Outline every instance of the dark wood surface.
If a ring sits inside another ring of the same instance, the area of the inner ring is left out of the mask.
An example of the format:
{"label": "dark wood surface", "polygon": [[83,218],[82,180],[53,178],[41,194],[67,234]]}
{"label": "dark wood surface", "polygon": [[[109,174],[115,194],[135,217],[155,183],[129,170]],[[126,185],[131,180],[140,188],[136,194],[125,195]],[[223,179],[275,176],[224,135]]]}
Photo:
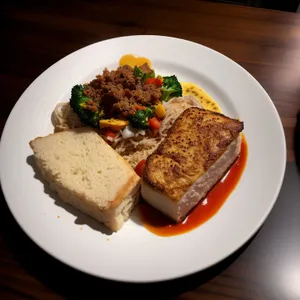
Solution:
{"label": "dark wood surface", "polygon": [[[88,44],[114,37],[137,34],[154,34],[174,36],[191,40],[205,45],[223,53],[240,64],[258,80],[270,95],[278,110],[285,130],[288,152],[288,163],[285,181],[279,198],[271,214],[262,228],[252,240],[236,253],[216,266],[200,273],[174,281],[150,285],[128,285],[94,278],[74,270],[57,261],[41,250],[24,234],[12,217],[1,195],[0,266],[0,299],[110,299],[113,295],[122,294],[124,299],[147,299],[154,295],[156,299],[174,298],[183,300],[204,299],[300,299],[300,203],[299,176],[295,165],[294,139],[297,113],[300,109],[300,15],[224,4],[190,0],[156,1],[55,1],[50,4],[44,1],[17,4],[14,0],[1,7],[2,22],[1,31],[1,47],[2,51],[1,70],[1,93],[0,125],[2,130],[9,113],[16,101],[29,84],[43,71],[62,57]],[[104,297],[104,292],[110,293]]]}
{"label": "dark wood surface", "polygon": [[250,6],[254,7],[263,8],[282,11],[296,12],[298,8],[300,1],[298,0],[283,0],[285,1],[279,0],[271,0],[273,1],[265,0],[209,0],[209,1],[226,3],[233,4],[237,4],[246,6]]}

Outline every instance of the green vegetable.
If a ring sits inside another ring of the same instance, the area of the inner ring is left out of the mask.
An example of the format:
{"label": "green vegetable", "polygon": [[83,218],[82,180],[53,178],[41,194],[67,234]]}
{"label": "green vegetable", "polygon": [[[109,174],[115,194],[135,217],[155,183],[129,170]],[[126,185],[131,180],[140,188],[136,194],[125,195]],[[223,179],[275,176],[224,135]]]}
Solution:
{"label": "green vegetable", "polygon": [[149,119],[153,117],[155,111],[154,108],[150,107],[146,107],[146,109],[144,110],[137,110],[135,114],[134,115],[129,117],[129,120],[131,124],[134,128],[139,128],[146,129],[149,127],[148,123]]}
{"label": "green vegetable", "polygon": [[99,110],[95,112],[93,112],[90,110],[84,108],[87,103],[88,100],[92,100],[84,94],[84,88],[86,88],[82,85],[75,85],[72,89],[71,94],[70,105],[74,111],[79,117],[82,122],[86,125],[98,128],[99,126],[99,120],[103,118],[104,114],[103,110]]}
{"label": "green vegetable", "polygon": [[144,73],[139,67],[135,66],[134,69],[134,76],[140,78],[142,78],[144,74]]}
{"label": "green vegetable", "polygon": [[155,78],[155,72],[153,71],[149,73],[145,73],[144,77],[143,78],[143,82],[144,82],[149,78]]}
{"label": "green vegetable", "polygon": [[162,93],[161,100],[168,101],[170,98],[175,97],[181,97],[182,95],[182,88],[176,76],[174,75],[170,76],[163,77],[163,84],[162,89],[161,87]]}
{"label": "green vegetable", "polygon": [[148,73],[144,73],[141,68],[140,68],[136,66],[134,68],[134,76],[141,79],[142,82],[144,82],[149,78],[153,78],[155,77],[155,73],[152,69],[152,72]]}

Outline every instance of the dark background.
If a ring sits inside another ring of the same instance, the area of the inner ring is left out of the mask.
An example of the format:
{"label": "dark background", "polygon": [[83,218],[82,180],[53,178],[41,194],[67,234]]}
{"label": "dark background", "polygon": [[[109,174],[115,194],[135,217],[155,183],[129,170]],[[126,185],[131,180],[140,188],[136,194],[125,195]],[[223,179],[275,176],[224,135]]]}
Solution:
{"label": "dark background", "polygon": [[299,0],[209,0],[212,2],[221,2],[226,3],[237,4],[255,7],[270,9],[277,10],[293,12],[296,12],[300,2]]}

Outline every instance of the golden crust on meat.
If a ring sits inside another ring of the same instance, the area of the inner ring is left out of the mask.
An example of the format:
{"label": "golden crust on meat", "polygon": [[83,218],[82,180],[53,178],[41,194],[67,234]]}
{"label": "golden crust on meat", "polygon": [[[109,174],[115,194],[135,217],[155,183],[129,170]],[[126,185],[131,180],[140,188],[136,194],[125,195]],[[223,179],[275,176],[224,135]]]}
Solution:
{"label": "golden crust on meat", "polygon": [[225,151],[228,146],[235,140],[243,129],[243,122],[227,117],[221,114],[194,107],[184,111],[178,118],[170,129],[167,136],[154,153],[148,157],[143,177],[144,181],[154,188],[167,195],[174,201],[179,201],[180,199],[193,183],[211,167]]}

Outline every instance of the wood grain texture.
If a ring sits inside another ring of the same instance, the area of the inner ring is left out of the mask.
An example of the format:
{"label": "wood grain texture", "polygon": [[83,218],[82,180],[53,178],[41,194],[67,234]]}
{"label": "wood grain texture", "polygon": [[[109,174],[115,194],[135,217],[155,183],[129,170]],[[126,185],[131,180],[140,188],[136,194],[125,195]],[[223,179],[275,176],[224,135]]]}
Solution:
{"label": "wood grain texture", "polygon": [[[193,0],[156,1],[152,0],[140,1],[95,1],[56,1],[49,3],[42,1],[34,1],[18,3],[14,1],[7,4],[1,10],[3,24],[1,30],[3,59],[1,65],[1,83],[2,97],[0,115],[0,126],[2,130],[9,113],[16,101],[29,84],[44,70],[66,55],[89,44],[112,37],[139,34],[153,34],[174,36],[198,42],[221,52],[237,62],[252,74],[266,90],[274,102],[282,120],[286,136],[289,161],[294,161],[294,134],[297,113],[300,109],[300,16],[295,14]],[[204,272],[174,281],[150,285],[129,285],[93,278],[76,271],[60,263],[38,248],[23,232],[15,222],[8,209],[2,195],[1,206],[0,264],[0,299],[90,299],[96,293],[106,299],[103,294],[106,290],[112,295],[122,294],[124,299],[148,299],[154,295],[156,299],[173,298],[179,300],[206,299],[300,299],[300,293],[287,277],[291,272],[286,266],[300,265],[299,237],[296,230],[300,226],[296,214],[300,209],[296,198],[282,198],[266,224],[251,244],[216,266]],[[287,182],[286,191],[291,188]],[[292,172],[296,173],[291,163]]]}

